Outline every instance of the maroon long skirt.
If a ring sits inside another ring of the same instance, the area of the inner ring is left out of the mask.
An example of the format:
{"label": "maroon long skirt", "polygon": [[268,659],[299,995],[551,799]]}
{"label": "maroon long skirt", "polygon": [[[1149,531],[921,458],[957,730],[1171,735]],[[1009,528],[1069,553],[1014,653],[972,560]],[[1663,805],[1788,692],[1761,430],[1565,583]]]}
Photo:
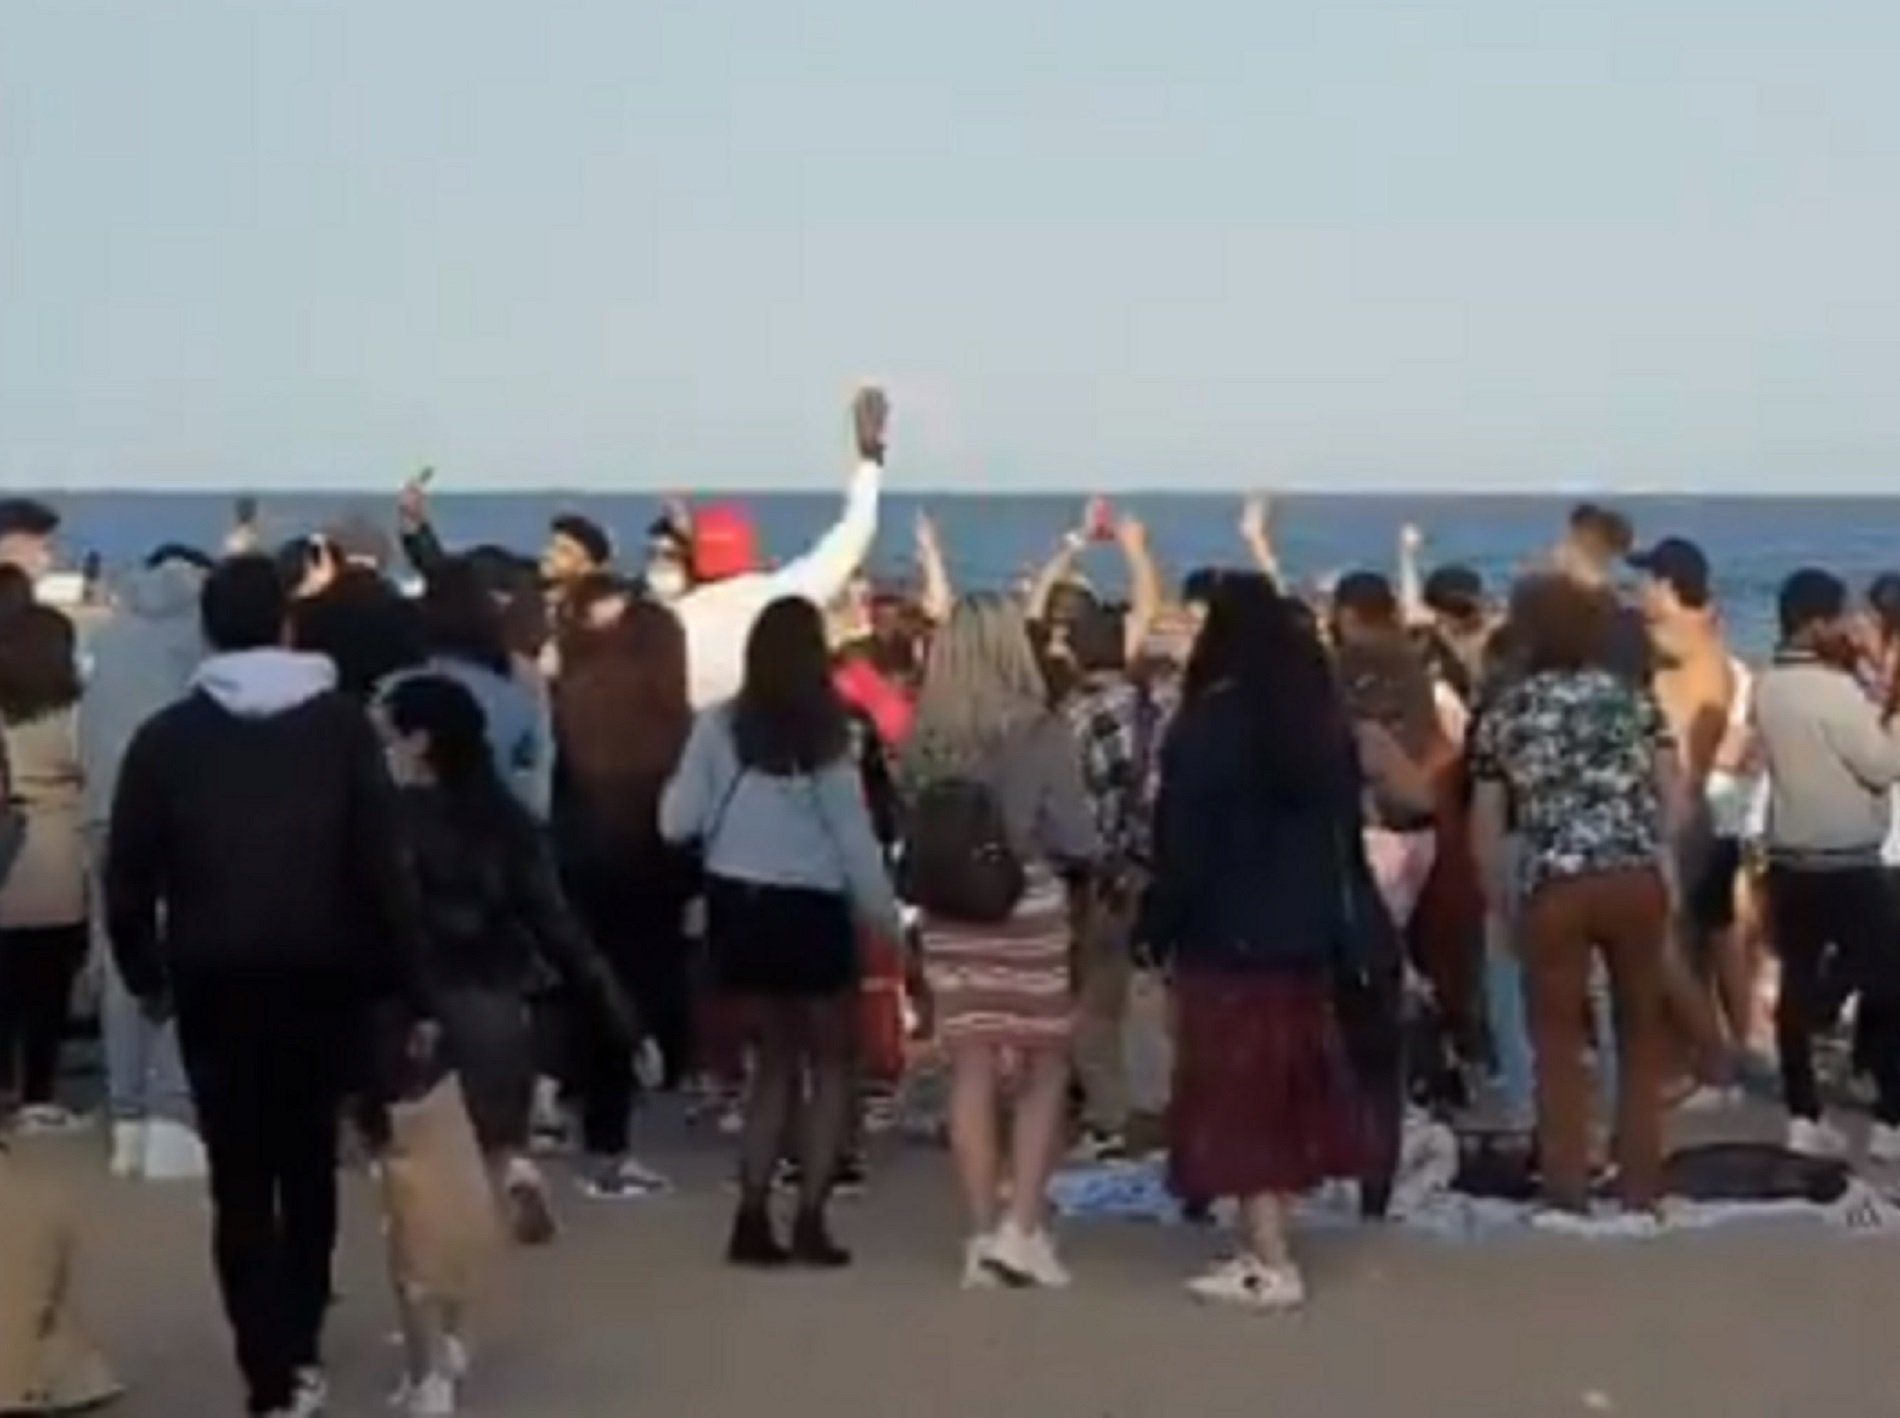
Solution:
{"label": "maroon long skirt", "polygon": [[1176,1193],[1195,1202],[1268,1193],[1293,1194],[1309,1191],[1327,1179],[1355,1177],[1366,1162],[1369,1130],[1336,1024],[1330,980],[1324,975],[1266,975],[1182,971],[1175,983],[1178,1016],[1174,1090],[1169,1121],[1172,1183]]}

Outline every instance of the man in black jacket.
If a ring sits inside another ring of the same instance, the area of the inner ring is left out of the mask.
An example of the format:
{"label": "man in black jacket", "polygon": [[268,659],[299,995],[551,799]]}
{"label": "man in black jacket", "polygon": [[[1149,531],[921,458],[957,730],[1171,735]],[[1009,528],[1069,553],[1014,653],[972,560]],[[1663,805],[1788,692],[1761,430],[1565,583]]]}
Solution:
{"label": "man in black jacket", "polygon": [[375,732],[360,706],[335,690],[336,672],[327,658],[283,650],[289,607],[276,568],[263,557],[226,561],[206,582],[200,613],[212,655],[197,672],[192,693],[146,722],[127,750],[111,815],[106,896],[111,941],[124,982],[155,1016],[175,1010],[186,1067],[210,1158],[216,1268],[255,1414],[312,1414],[323,1404],[319,1346],[337,1225],[337,1126],[353,1056],[361,1053],[366,1012],[381,999],[420,1001],[417,911],[399,843],[395,801]]}

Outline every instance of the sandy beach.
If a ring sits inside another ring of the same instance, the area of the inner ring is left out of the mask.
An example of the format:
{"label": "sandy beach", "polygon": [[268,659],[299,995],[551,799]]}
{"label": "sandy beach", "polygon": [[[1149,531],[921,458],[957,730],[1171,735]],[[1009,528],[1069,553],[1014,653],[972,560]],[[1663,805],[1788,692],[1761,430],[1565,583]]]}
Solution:
{"label": "sandy beach", "polygon": [[[1307,1248],[1315,1299],[1303,1316],[1273,1320],[1196,1309],[1178,1284],[1219,1242],[1213,1234],[1113,1223],[1069,1228],[1064,1239],[1079,1280],[1072,1294],[961,1294],[955,1287],[955,1208],[945,1155],[892,1143],[879,1154],[871,1197],[840,1206],[839,1232],[860,1254],[857,1269],[841,1276],[735,1274],[717,1263],[728,1212],[723,1147],[700,1137],[652,1152],[683,1184],[676,1199],[604,1208],[561,1190],[566,1232],[555,1249],[507,1256],[482,1328],[482,1353],[465,1411],[488,1418],[750,1417],[763,1414],[911,1418],[1339,1418],[1343,1415],[1479,1418],[1608,1413],[1637,1417],[1867,1418],[1900,1412],[1900,1239],[1855,1237],[1808,1225],[1753,1227],[1639,1243],[1585,1243],[1533,1235],[1462,1247],[1384,1231],[1315,1237]],[[242,1407],[206,1259],[206,1207],[196,1189],[148,1189],[110,1181],[86,1142],[27,1144],[66,1181],[87,1225],[83,1307],[133,1391],[114,1412],[134,1418],[237,1413]],[[346,1232],[329,1351],[338,1415],[381,1413],[396,1361],[372,1195],[361,1177],[346,1188]]]}

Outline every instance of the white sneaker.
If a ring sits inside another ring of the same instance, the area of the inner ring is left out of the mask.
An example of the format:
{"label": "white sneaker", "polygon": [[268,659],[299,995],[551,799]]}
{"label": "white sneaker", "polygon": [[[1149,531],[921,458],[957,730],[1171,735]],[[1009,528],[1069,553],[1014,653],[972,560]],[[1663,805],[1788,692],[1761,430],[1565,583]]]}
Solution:
{"label": "white sneaker", "polygon": [[86,1127],[85,1119],[58,1104],[34,1104],[20,1108],[16,1117],[16,1127],[22,1136],[54,1136],[72,1133]]}
{"label": "white sneaker", "polygon": [[1006,1221],[998,1228],[984,1263],[1004,1284],[1018,1288],[1067,1289],[1072,1283],[1072,1277],[1059,1260],[1051,1236],[1043,1229],[1027,1232],[1013,1222]]}
{"label": "white sneaker", "polygon": [[1826,1120],[1790,1119],[1787,1131],[1787,1146],[1790,1151],[1807,1157],[1823,1159],[1837,1159],[1845,1156],[1848,1150],[1846,1138]]}
{"label": "white sneaker", "polygon": [[1697,1115],[1729,1111],[1742,1107],[1746,1100],[1745,1092],[1740,1086],[1722,1086],[1703,1084],[1694,1089],[1676,1104],[1677,1111],[1687,1114]]}
{"label": "white sneaker", "polygon": [[110,1131],[110,1175],[119,1179],[132,1179],[142,1175],[146,1163],[147,1143],[146,1124],[139,1121],[120,1121],[112,1123]]}
{"label": "white sneaker", "polygon": [[1298,1309],[1306,1299],[1302,1273],[1294,1265],[1268,1266],[1252,1256],[1240,1256],[1218,1266],[1188,1283],[1187,1289],[1194,1298],[1204,1303],[1226,1305],[1264,1313],[1282,1313]]}
{"label": "white sneaker", "polygon": [[1900,1125],[1875,1123],[1869,1135],[1868,1159],[1875,1164],[1900,1164]]}
{"label": "white sneaker", "polygon": [[451,1418],[457,1411],[457,1395],[455,1382],[445,1373],[432,1372],[419,1381],[405,1379],[391,1398],[391,1406],[400,1409],[412,1418]]}
{"label": "white sneaker", "polygon": [[316,1418],[327,1410],[329,1392],[326,1377],[321,1369],[312,1366],[297,1370],[292,1401],[286,1412],[293,1418]]}
{"label": "white sneaker", "polygon": [[146,1179],[155,1182],[181,1182],[203,1180],[208,1174],[208,1158],[203,1144],[196,1132],[186,1125],[164,1119],[155,1119],[145,1125],[142,1173]]}
{"label": "white sneaker", "polygon": [[995,1240],[991,1234],[972,1236],[965,1244],[962,1288],[966,1290],[993,1289],[1000,1283],[998,1275],[990,1266]]}
{"label": "white sneaker", "polygon": [[438,1370],[454,1383],[459,1384],[467,1380],[472,1369],[472,1351],[467,1341],[459,1335],[447,1334],[441,1338],[438,1354]]}
{"label": "white sneaker", "polygon": [[1663,1232],[1663,1218],[1655,1211],[1629,1210],[1618,1207],[1603,1207],[1580,1212],[1560,1207],[1544,1206],[1532,1211],[1529,1221],[1533,1228],[1547,1233],[1588,1240],[1627,1239],[1637,1240],[1654,1238]]}

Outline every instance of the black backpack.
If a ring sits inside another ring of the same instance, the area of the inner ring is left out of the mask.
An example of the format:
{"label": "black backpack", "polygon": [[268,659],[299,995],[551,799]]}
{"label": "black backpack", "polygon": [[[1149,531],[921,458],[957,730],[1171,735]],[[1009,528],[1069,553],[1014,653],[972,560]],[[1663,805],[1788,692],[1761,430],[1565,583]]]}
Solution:
{"label": "black backpack", "polygon": [[1027,889],[1025,866],[1008,841],[999,796],[987,785],[968,778],[946,778],[927,786],[910,806],[899,880],[902,896],[926,914],[955,924],[998,925],[1010,920]]}

